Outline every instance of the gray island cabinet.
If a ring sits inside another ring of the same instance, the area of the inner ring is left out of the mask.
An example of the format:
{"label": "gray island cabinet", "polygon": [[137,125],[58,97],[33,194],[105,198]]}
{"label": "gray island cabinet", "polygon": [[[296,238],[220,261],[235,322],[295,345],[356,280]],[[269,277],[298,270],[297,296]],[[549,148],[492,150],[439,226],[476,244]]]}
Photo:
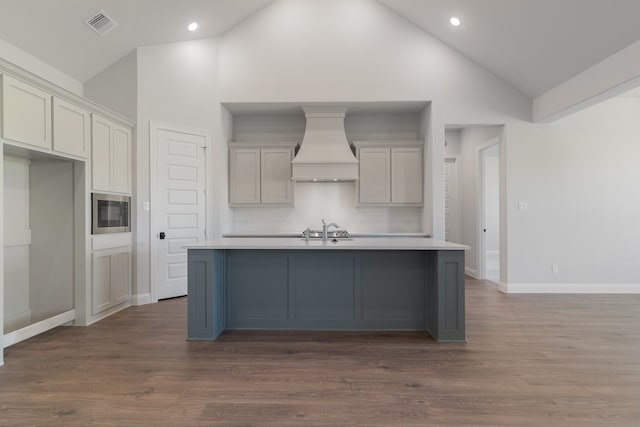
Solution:
{"label": "gray island cabinet", "polygon": [[367,330],[371,331],[412,330],[426,331],[440,342],[465,342],[464,246],[430,239],[402,238],[372,238],[340,241],[336,243],[300,239],[254,238],[224,238],[188,246],[188,340],[215,340],[224,330],[243,329],[300,330]]}

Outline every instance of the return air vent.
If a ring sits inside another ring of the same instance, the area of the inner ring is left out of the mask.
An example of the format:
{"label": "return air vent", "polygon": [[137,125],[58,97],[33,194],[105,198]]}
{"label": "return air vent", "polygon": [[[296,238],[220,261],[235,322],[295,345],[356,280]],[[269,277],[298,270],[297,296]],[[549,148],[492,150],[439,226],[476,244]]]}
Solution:
{"label": "return air vent", "polygon": [[101,36],[105,35],[112,30],[118,25],[116,21],[111,18],[104,10],[100,10],[91,17],[84,22],[92,29]]}

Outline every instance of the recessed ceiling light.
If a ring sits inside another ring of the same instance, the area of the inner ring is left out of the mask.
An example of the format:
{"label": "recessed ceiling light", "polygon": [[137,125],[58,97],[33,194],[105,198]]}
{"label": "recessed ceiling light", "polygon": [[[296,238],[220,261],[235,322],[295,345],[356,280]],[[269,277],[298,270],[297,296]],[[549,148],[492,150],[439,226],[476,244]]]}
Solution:
{"label": "recessed ceiling light", "polygon": [[194,22],[190,24],[189,23],[188,30],[193,32],[194,31],[198,28],[198,24],[195,22]]}
{"label": "recessed ceiling light", "polygon": [[451,25],[456,26],[456,27],[461,25],[461,22],[459,18],[455,17],[451,17],[450,20]]}

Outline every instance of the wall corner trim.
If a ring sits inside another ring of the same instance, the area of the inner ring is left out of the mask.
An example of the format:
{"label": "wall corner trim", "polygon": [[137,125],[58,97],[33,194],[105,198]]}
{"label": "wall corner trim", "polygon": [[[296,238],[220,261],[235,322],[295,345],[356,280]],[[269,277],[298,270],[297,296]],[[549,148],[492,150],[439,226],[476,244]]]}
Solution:
{"label": "wall corner trim", "polygon": [[133,295],[132,300],[132,305],[136,306],[149,304],[153,302],[151,298],[151,294],[149,293],[145,293],[143,294],[137,294]]}

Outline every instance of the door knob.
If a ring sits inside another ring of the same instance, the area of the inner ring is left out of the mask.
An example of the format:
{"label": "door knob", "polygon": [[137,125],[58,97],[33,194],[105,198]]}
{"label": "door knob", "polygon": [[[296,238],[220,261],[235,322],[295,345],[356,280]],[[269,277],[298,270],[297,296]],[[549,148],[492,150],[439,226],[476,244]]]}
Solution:
{"label": "door knob", "polygon": [[165,233],[166,232],[160,232],[159,234],[159,238],[162,240],[164,240],[166,236]]}

